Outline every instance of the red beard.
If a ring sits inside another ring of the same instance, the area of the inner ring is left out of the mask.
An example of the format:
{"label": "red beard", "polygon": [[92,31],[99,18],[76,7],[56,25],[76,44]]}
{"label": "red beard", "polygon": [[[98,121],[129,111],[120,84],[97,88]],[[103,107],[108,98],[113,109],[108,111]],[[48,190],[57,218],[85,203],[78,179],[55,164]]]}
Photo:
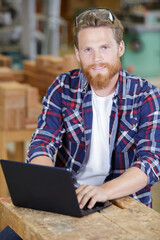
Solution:
{"label": "red beard", "polygon": [[[81,63],[82,72],[83,72],[88,82],[94,89],[98,90],[106,88],[109,84],[114,76],[120,71],[121,65],[120,59],[121,58],[117,57],[117,62],[115,64],[103,63],[88,65],[88,67],[84,68],[82,62]],[[104,75],[100,73],[99,73],[94,76],[93,77],[90,73],[90,69],[97,66],[100,67],[106,66],[107,70],[108,70],[106,74]]]}

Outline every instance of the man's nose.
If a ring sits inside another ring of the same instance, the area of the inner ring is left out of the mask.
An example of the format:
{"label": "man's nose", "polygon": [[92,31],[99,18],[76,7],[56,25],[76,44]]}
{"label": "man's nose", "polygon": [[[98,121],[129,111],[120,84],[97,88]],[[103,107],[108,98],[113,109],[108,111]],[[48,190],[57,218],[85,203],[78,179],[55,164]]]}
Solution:
{"label": "man's nose", "polygon": [[94,61],[97,62],[98,62],[102,60],[102,56],[100,52],[101,51],[94,51]]}

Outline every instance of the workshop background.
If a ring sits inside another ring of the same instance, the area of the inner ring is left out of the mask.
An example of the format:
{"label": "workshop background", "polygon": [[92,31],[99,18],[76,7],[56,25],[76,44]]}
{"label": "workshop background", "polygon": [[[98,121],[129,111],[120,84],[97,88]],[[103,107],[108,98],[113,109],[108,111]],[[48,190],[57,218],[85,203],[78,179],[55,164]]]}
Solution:
{"label": "workshop background", "polygon": [[[74,53],[72,32],[75,15],[86,8],[97,7],[102,7],[109,8],[118,16],[125,28],[124,38],[126,49],[124,56],[122,58],[122,66],[129,72],[145,78],[155,85],[160,88],[160,0],[57,0],[0,0],[0,112],[1,116],[0,121],[0,133],[1,137],[0,144],[0,158],[6,158],[16,160],[25,161],[26,152],[31,136],[31,132],[35,129],[38,115],[41,111],[41,101],[47,89],[53,80],[59,73],[78,67]],[[155,210],[160,212],[160,181],[152,188],[153,206]],[[0,196],[7,195],[6,191],[0,186]],[[1,169],[0,174],[2,175]]]}

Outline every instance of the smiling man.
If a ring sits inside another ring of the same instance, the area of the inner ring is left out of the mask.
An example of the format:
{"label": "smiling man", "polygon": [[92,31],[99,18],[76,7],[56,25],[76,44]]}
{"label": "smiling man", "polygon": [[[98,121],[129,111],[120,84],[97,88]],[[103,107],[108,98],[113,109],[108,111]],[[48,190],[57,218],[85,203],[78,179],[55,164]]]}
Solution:
{"label": "smiling man", "polygon": [[[38,121],[38,126],[34,134],[29,148],[27,162],[43,165],[65,167],[71,171],[80,207],[81,209],[87,204],[88,208],[92,208],[96,202],[103,202],[129,195],[140,201],[148,206],[152,205],[150,189],[152,185],[159,180],[160,174],[160,95],[158,89],[145,80],[137,76],[131,76],[121,68],[120,58],[123,54],[125,49],[123,39],[123,28],[120,22],[112,13],[109,9],[101,9],[90,9],[83,12],[76,17],[74,30],[75,38],[75,51],[77,58],[81,65],[81,69],[76,69],[62,74],[55,79],[49,88],[46,95],[43,100],[43,110]],[[13,230],[8,227],[0,233],[0,239],[6,240],[10,239],[15,240],[21,239]],[[56,160],[54,157],[57,151]]]}
{"label": "smiling man", "polygon": [[[119,72],[121,66],[120,59],[124,52],[124,45],[123,40],[119,47],[114,39],[113,32],[110,28],[102,27],[97,28],[89,28],[81,30],[78,35],[79,40],[79,44],[78,48],[79,49],[75,48],[77,58],[81,65],[82,71],[86,77],[87,80],[94,89],[94,91],[102,91],[109,88],[110,91],[115,90],[116,83],[118,78]],[[110,89],[112,85],[113,89]],[[110,92],[104,94],[109,94]]]}
{"label": "smiling man", "polygon": [[[72,174],[80,207],[83,208],[87,202],[88,208],[92,208],[96,202],[103,202],[128,195],[130,195],[148,206],[151,206],[151,197],[150,188],[155,182],[159,180],[160,172],[160,95],[158,89],[145,80],[137,76],[132,76],[121,68],[120,58],[123,54],[125,50],[123,39],[123,28],[120,22],[109,9],[90,9],[83,12],[76,17],[74,30],[75,38],[75,51],[77,59],[80,63],[81,69],[72,70],[57,77],[49,88],[46,95],[43,100],[43,111],[38,120],[38,126],[34,134],[29,148],[27,162],[45,165],[64,167],[69,169]],[[54,156],[57,151],[56,159],[54,161]]]}

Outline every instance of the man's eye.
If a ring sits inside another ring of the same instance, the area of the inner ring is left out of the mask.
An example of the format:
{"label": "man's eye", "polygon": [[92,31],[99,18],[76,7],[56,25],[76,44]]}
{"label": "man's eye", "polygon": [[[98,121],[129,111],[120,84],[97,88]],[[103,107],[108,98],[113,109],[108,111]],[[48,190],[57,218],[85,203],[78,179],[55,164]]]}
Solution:
{"label": "man's eye", "polygon": [[108,49],[108,46],[103,46],[103,48],[104,50]]}
{"label": "man's eye", "polygon": [[84,49],[86,50],[84,51],[88,53],[92,51],[91,50],[90,48],[86,48],[88,49]]}

